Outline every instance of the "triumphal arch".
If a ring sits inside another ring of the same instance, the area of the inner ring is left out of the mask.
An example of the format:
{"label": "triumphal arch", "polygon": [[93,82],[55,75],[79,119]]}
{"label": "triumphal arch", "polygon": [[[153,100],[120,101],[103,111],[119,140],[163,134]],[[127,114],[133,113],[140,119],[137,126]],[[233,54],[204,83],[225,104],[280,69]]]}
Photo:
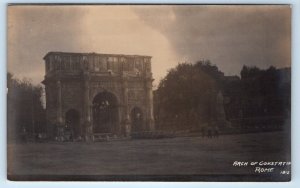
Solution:
{"label": "triumphal arch", "polygon": [[59,130],[64,127],[71,129],[74,137],[82,137],[86,139],[92,138],[94,134],[108,133],[117,136],[127,136],[134,132],[147,131],[154,131],[153,109],[153,105],[151,61],[151,56],[113,54],[81,53],[49,52],[44,58],[46,71],[45,78],[42,83],[45,85],[46,101],[47,130],[50,137],[56,137],[60,134],[62,134]]}

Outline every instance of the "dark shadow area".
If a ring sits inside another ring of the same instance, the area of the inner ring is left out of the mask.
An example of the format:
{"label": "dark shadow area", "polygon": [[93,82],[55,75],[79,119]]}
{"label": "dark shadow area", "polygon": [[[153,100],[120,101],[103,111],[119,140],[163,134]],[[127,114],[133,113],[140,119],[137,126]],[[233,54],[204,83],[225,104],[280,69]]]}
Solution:
{"label": "dark shadow area", "polygon": [[117,100],[115,96],[111,93],[107,92],[102,92],[95,96],[95,97],[93,101],[93,108],[92,106],[93,112],[93,125],[94,133],[112,133],[116,131],[118,120],[118,111]]}

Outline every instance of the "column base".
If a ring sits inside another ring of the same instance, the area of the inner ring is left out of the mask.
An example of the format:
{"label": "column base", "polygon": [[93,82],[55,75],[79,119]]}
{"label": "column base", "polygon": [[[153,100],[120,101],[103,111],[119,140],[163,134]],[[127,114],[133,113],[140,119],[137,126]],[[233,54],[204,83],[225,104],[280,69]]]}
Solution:
{"label": "column base", "polygon": [[122,126],[123,124],[122,128],[123,126],[123,131],[122,131],[124,136],[126,137],[130,137],[131,133],[131,124],[130,120],[126,118],[127,119],[123,120]]}
{"label": "column base", "polygon": [[86,142],[90,142],[93,141],[93,132],[92,127],[90,122],[85,122],[84,126],[85,130],[85,132],[84,137]]}
{"label": "column base", "polygon": [[155,130],[155,126],[154,119],[149,119],[148,118],[147,122],[146,126],[147,125],[146,129],[148,130],[146,131],[154,131]]}
{"label": "column base", "polygon": [[56,126],[55,140],[60,141],[64,141],[64,128],[63,124],[58,122],[58,124],[57,122],[55,126]]}

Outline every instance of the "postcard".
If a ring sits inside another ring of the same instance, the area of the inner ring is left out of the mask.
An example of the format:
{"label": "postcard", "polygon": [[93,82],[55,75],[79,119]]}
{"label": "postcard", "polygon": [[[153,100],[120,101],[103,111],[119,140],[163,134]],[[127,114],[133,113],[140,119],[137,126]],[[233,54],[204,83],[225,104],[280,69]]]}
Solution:
{"label": "postcard", "polygon": [[9,4],[7,10],[7,179],[14,181],[213,181],[265,181],[278,182],[291,181],[291,7],[287,5],[183,5],[92,4]]}

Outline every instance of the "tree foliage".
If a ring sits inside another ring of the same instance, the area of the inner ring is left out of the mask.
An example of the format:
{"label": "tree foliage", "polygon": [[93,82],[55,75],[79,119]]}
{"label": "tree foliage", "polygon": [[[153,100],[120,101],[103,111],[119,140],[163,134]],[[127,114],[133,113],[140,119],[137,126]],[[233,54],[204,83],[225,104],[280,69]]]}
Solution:
{"label": "tree foliage", "polygon": [[31,83],[30,80],[26,79],[21,80],[14,78],[12,74],[8,72],[7,77],[7,109],[8,131],[8,135],[9,139],[13,139],[16,140],[20,139],[22,134],[28,134],[33,135],[37,133],[46,132],[45,111],[43,108],[41,100],[42,92],[42,88],[40,85],[36,86]]}
{"label": "tree foliage", "polygon": [[198,128],[210,122],[210,119],[215,118],[213,109],[215,102],[216,92],[221,91],[224,96],[224,106],[227,120],[233,119],[246,118],[275,117],[279,117],[288,116],[290,109],[291,88],[290,77],[290,68],[282,69],[278,69],[272,66],[265,70],[260,69],[256,67],[252,67],[244,66],[241,71],[241,79],[237,76],[226,76],[219,70],[217,66],[213,65],[208,61],[199,61],[194,64],[184,63],[178,65],[169,71],[165,78],[160,81],[158,88],[154,93],[154,112],[158,128],[183,129]]}
{"label": "tree foliage", "polygon": [[290,74],[290,72],[285,72],[289,69],[277,69],[271,65],[267,70],[262,70],[256,67],[252,67],[244,66],[241,71],[242,98],[243,113],[245,117],[266,116],[281,116],[285,115],[286,111],[290,109],[290,96],[291,98],[290,89],[290,80],[285,80]]}
{"label": "tree foliage", "polygon": [[216,67],[211,65],[209,62],[199,62],[195,64],[183,63],[170,70],[164,79],[160,83],[157,90],[155,92],[155,111],[157,123],[166,125],[167,121],[172,126],[181,126],[178,128],[193,127],[197,126],[199,122],[207,122],[209,118],[211,110],[210,109],[211,97],[215,95],[213,94],[217,89],[217,83],[216,79],[220,73]]}

